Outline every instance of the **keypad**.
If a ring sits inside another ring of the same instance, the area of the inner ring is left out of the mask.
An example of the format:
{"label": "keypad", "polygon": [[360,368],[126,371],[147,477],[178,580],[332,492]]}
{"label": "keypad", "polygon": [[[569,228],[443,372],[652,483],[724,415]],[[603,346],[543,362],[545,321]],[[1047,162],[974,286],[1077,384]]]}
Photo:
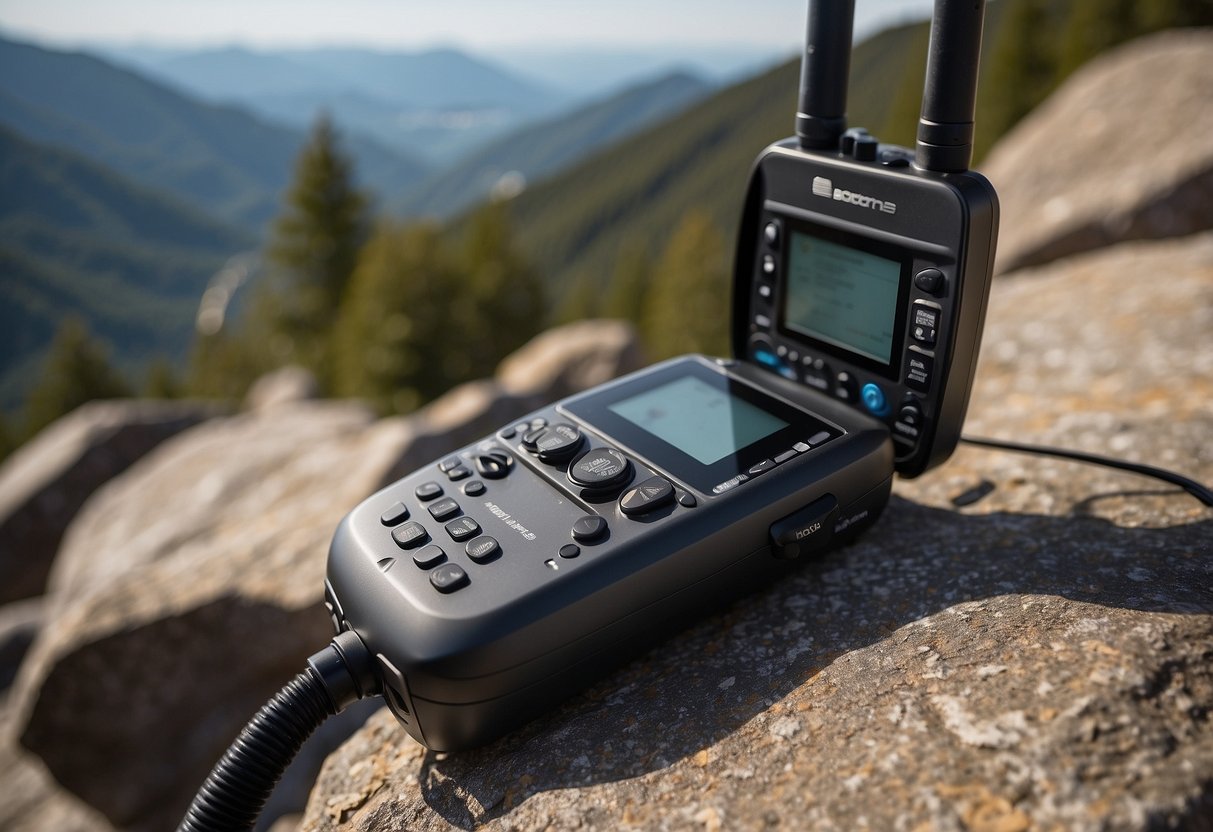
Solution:
{"label": "keypad", "polygon": [[442,522],[450,519],[461,513],[461,509],[458,503],[453,499],[448,497],[433,503],[427,507],[430,514],[435,520]]}

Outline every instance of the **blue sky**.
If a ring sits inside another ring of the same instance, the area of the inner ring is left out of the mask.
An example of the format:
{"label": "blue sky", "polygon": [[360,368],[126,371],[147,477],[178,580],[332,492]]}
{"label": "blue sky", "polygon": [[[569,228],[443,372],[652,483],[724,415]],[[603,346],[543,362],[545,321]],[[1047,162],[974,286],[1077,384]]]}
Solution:
{"label": "blue sky", "polygon": [[[442,44],[463,46],[488,51],[522,47],[565,47],[582,44],[600,47],[652,47],[667,44],[718,46],[776,53],[795,51],[802,40],[806,0],[699,0],[595,0],[309,0],[0,0],[0,28],[7,32],[46,43],[69,46],[100,43],[205,46],[235,43],[253,47],[335,45],[354,45],[405,49]],[[856,31],[859,36],[904,20],[926,17],[931,0],[857,0]]]}

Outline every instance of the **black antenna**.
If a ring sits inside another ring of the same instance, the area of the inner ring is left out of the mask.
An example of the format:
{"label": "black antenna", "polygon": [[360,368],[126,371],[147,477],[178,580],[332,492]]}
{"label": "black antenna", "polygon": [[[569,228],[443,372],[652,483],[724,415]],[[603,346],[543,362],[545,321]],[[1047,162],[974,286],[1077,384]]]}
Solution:
{"label": "black antenna", "polygon": [[796,131],[801,149],[836,149],[846,126],[846,104],[855,0],[810,0],[809,6],[805,47],[801,71],[799,108],[796,117]]}
{"label": "black antenna", "polygon": [[917,134],[916,163],[919,168],[939,172],[961,172],[967,170],[971,160],[975,103],[985,0],[935,0],[930,36],[923,101]]}

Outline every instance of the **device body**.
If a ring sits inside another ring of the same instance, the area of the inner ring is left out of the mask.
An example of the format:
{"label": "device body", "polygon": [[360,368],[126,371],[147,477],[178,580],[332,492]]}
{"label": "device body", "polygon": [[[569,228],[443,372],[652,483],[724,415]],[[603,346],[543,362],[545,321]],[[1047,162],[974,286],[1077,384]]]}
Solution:
{"label": "device body", "polygon": [[[748,364],[689,356],[649,368],[542,410],[382,490],[357,507],[340,525],[330,551],[326,592],[337,629],[352,627],[378,658],[388,704],[408,733],[433,750],[454,750],[479,745],[555,704],[677,625],[762,582],[787,572],[796,561],[852,539],[877,519],[888,498],[892,474],[892,442],[882,424],[802,386],[779,380]],[[682,386],[714,383],[718,394],[743,397],[783,425],[720,464],[704,465],[689,456],[671,465],[671,448],[641,428],[627,428],[623,416],[607,430],[588,421],[595,413],[609,422],[612,403],[651,409],[653,395],[714,397],[707,389]],[[620,483],[605,489],[585,488],[569,479],[570,466],[604,448],[617,450],[632,470]],[[583,436],[574,456],[545,461],[523,443],[536,425],[572,427]],[[628,513],[623,503],[644,485],[660,491],[643,511]],[[405,549],[393,535],[414,521],[427,533]],[[463,575],[454,589],[434,585],[433,573],[455,566]],[[597,535],[578,535],[574,526],[597,516],[606,528]],[[446,525],[467,521],[479,528],[465,540],[456,540]],[[505,468],[482,464],[486,455],[509,456]],[[772,463],[758,474],[745,473],[764,461]],[[495,546],[488,558],[471,557],[481,550]],[[673,487],[667,496],[655,479]]]}
{"label": "device body", "polygon": [[914,168],[909,149],[877,144],[872,136],[846,135],[837,151],[803,150],[792,139],[771,146],[761,154],[752,171],[737,248],[732,339],[734,354],[864,411],[886,424],[896,444],[897,473],[912,478],[948,458],[958,442],[975,370],[987,302],[998,227],[998,200],[988,181],[976,172],[938,173]]}

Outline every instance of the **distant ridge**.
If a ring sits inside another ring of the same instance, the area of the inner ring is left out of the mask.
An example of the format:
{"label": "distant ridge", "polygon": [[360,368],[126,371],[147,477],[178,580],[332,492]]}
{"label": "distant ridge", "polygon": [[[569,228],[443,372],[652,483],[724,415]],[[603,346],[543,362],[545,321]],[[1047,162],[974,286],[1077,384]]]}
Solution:
{"label": "distant ridge", "polygon": [[[302,131],[265,123],[239,108],[199,102],[159,83],[86,54],[55,51],[0,38],[0,123],[32,140],[74,151],[145,184],[172,194],[226,220],[259,227],[278,211],[279,195],[288,183],[295,157],[305,138]],[[355,137],[347,137],[347,147],[357,160],[361,177],[382,192],[395,193],[423,177],[424,164]]]}
{"label": "distant ridge", "polygon": [[553,173],[605,146],[633,134],[648,125],[669,118],[706,94],[711,87],[701,79],[686,73],[675,73],[632,87],[570,113],[519,130],[490,142],[488,146],[426,181],[398,205],[403,214],[445,217],[463,210],[487,196],[503,175],[520,173],[526,182],[533,182]]}

